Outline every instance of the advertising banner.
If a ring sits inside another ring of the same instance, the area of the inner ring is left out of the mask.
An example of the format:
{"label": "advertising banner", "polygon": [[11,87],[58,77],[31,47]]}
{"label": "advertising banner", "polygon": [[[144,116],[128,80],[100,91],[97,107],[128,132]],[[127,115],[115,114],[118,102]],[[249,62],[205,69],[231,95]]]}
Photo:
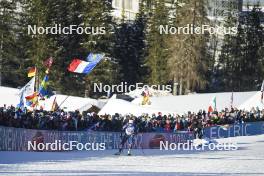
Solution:
{"label": "advertising banner", "polygon": [[208,138],[223,138],[239,136],[248,136],[253,135],[264,134],[264,122],[250,122],[252,123],[247,123],[237,124],[226,126],[219,126],[209,127],[204,129],[204,136]]}
{"label": "advertising banner", "polygon": [[[29,142],[33,146],[34,142],[37,144],[42,143],[46,144],[56,142],[58,146],[59,146],[65,143],[75,142],[78,143],[85,144],[89,143],[96,145],[91,147],[93,148],[99,147],[96,144],[104,144],[105,149],[118,149],[120,142],[120,133],[112,132],[106,132],[84,131],[60,131],[40,130],[24,129],[20,128],[6,127],[0,126],[0,151],[29,151],[33,148],[29,148]],[[133,148],[141,149],[142,148],[146,149],[151,148],[159,148],[160,141],[167,141],[170,143],[187,142],[185,141],[193,139],[193,134],[189,132],[180,132],[178,133],[141,133],[136,135],[134,139],[135,140]]]}

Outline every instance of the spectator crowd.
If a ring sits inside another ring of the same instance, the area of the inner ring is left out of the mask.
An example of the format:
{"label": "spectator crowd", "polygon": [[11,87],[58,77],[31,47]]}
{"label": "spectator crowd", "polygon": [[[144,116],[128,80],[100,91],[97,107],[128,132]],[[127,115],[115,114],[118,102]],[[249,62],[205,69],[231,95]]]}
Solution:
{"label": "spectator crowd", "polygon": [[32,129],[50,130],[71,131],[81,131],[85,130],[104,131],[110,131],[117,132],[121,131],[123,125],[127,123],[129,119],[133,119],[135,124],[137,127],[139,132],[173,132],[187,130],[192,130],[192,125],[194,121],[198,121],[204,127],[219,125],[223,125],[259,121],[264,121],[264,109],[252,108],[251,111],[240,110],[235,108],[227,109],[227,108],[221,111],[217,111],[209,113],[201,110],[198,113],[190,112],[181,115],[177,114],[164,114],[160,113],[156,114],[143,114],[138,117],[128,114],[123,116],[118,114],[112,115],[102,115],[100,116],[95,113],[82,112],[82,115],[79,111],[71,112],[65,112],[62,110],[58,110],[55,112],[40,110],[36,110],[32,112],[25,109],[22,111],[21,109],[11,106],[7,107],[5,104],[4,107],[0,107],[0,125],[3,126]]}

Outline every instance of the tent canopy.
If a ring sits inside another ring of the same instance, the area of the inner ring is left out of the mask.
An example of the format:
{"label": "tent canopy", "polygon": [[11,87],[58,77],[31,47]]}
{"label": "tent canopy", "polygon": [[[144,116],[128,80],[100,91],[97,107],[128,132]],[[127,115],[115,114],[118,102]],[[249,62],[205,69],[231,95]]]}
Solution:
{"label": "tent canopy", "polygon": [[[231,98],[232,92],[226,92],[222,93],[215,93],[195,94],[176,96],[168,95],[170,96],[150,97],[151,105],[147,105],[141,106],[142,97],[136,98],[131,102],[123,100],[117,99],[113,96],[101,110],[99,113],[100,115],[104,114],[108,114],[112,115],[116,113],[122,114],[122,115],[130,113],[136,115],[140,115],[143,113],[147,113],[149,114],[161,112],[166,113],[171,113],[184,114],[189,111],[193,112],[197,112],[200,110],[205,110],[207,111],[211,101],[212,101],[213,97],[216,97],[216,102],[217,110],[221,110],[225,108],[230,108],[231,104]],[[242,103],[246,101],[257,92],[233,92],[233,107],[239,107]]]}
{"label": "tent canopy", "polygon": [[248,110],[248,111],[252,109],[254,106],[254,108],[259,107],[257,108],[263,109],[264,107],[263,101],[262,103],[261,100],[261,92],[259,91],[257,92],[246,101],[238,107],[240,108],[238,109]]}

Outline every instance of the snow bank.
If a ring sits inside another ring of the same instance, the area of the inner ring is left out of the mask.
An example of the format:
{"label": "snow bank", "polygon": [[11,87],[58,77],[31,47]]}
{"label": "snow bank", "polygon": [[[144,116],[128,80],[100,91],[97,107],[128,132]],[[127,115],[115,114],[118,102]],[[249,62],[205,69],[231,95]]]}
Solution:
{"label": "snow bank", "polygon": [[137,105],[132,103],[121,99],[117,99],[113,96],[100,111],[99,114],[100,115],[108,114],[113,115],[116,113],[118,113],[124,115],[129,114],[129,113],[137,116],[141,115],[144,113],[152,114],[154,113],[161,112],[167,114],[172,112],[160,110],[160,108],[156,109],[147,106],[143,106]]}
{"label": "snow bank", "polygon": [[[198,111],[202,109],[203,110],[208,110],[209,105],[213,98],[214,97],[216,97],[216,104],[217,110],[221,110],[225,108],[230,108],[231,102],[231,97],[232,93],[230,92],[225,92],[223,93],[212,93],[196,94],[177,96],[155,97],[151,98],[152,104],[151,104],[153,108],[157,108],[160,107],[164,110],[169,111],[173,111],[179,113],[185,113],[189,111],[197,112]],[[234,92],[233,95],[233,105],[234,107],[238,107],[244,102],[250,98],[250,97],[256,93],[257,92]]]}
{"label": "snow bank", "polygon": [[[137,90],[130,93],[133,97],[137,97],[134,101],[130,102],[124,100],[116,99],[114,95],[110,100],[94,100],[96,99],[77,97],[71,96],[67,98],[67,95],[54,95],[49,99],[44,102],[41,102],[45,110],[50,110],[55,96],[57,97],[57,102],[59,106],[64,100],[64,103],[60,106],[67,111],[72,111],[78,109],[82,112],[88,109],[93,105],[102,108],[99,114],[116,114],[114,113],[126,114],[131,113],[136,115],[140,115],[143,113],[148,113],[150,114],[160,112],[168,114],[169,113],[174,113],[183,114],[189,111],[197,112],[201,109],[207,110],[210,103],[213,97],[216,96],[217,105],[217,109],[220,110],[227,107],[230,107],[231,96],[232,92],[216,93],[194,94],[177,96],[173,96],[164,92],[157,94],[155,93],[153,97],[150,98],[152,104],[141,106],[142,98],[141,94],[142,90]],[[264,108],[260,101],[260,92],[252,91],[254,92],[234,92],[233,97],[234,101],[233,102],[234,107],[239,107],[239,108],[248,110],[253,107],[257,107]],[[0,87],[0,106],[3,106],[4,104],[17,106],[19,100],[19,94],[18,96],[19,89],[4,87]]]}
{"label": "snow bank", "polygon": [[[98,100],[89,98],[85,98],[73,96],[69,96],[65,95],[57,94],[44,101],[40,101],[40,105],[44,107],[45,110],[51,110],[52,105],[55,98],[57,96],[56,100],[58,104],[59,105],[66,111],[72,111],[77,110],[84,111],[88,109],[93,105],[102,108],[106,102]],[[12,88],[6,87],[1,87],[0,85],[0,106],[2,106],[5,104],[8,106],[12,105],[16,107],[19,102],[20,98],[18,94],[19,93],[19,89]]]}
{"label": "snow bank", "polygon": [[[163,90],[156,90],[149,87],[148,89],[151,95],[156,96],[154,97],[165,96],[172,95],[169,91]],[[141,95],[144,90],[144,88],[140,88],[142,89],[136,89],[127,93],[126,94],[134,98],[142,97],[142,95]]]}
{"label": "snow bank", "polygon": [[1,108],[5,103],[7,106],[12,105],[16,106],[19,102],[19,98],[20,100],[18,93],[19,93],[19,89],[5,87],[1,87],[0,85],[0,104]]}
{"label": "snow bank", "polygon": [[[183,114],[189,112],[187,111],[197,112],[202,109],[207,111],[211,101],[214,96],[216,97],[217,105],[217,110],[221,110],[225,108],[230,108],[231,101],[231,97],[232,93],[230,92],[226,92],[222,93],[213,93],[199,94],[195,94],[176,96],[168,95],[170,96],[158,96],[150,98],[151,105],[147,105],[141,106],[142,98],[141,96],[130,102],[113,98],[104,106],[100,112],[100,114],[113,114],[117,113],[122,114],[126,114],[131,113],[136,115],[140,115],[143,113],[149,113],[149,114],[161,112],[166,113],[172,113]],[[233,106],[238,107],[257,92],[233,92]]]}
{"label": "snow bank", "polygon": [[97,106],[99,104],[97,100],[89,98],[76,97],[74,96],[61,95],[57,94],[59,95],[55,95],[44,101],[40,102],[40,106],[41,104],[43,106],[45,110],[51,110],[53,102],[56,96],[56,100],[59,106],[66,111],[73,111],[78,110],[81,112],[89,109],[93,105]]}
{"label": "snow bank", "polygon": [[257,107],[261,109],[263,109],[264,108],[264,104],[261,101],[261,92],[259,91],[257,92],[246,101],[242,104],[239,107],[239,109],[251,110],[253,106],[255,108]]}

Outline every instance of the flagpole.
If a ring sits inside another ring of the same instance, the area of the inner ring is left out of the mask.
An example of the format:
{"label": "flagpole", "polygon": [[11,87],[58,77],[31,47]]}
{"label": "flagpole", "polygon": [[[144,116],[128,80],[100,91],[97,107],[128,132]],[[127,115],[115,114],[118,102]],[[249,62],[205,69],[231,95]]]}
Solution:
{"label": "flagpole", "polygon": [[[39,90],[39,79],[40,81],[39,76],[39,71],[37,67],[36,68],[36,92],[40,91]],[[39,104],[39,94],[37,94],[37,101],[35,107],[34,105],[34,109],[38,109],[37,108]]]}
{"label": "flagpole", "polygon": [[57,108],[56,106],[55,108],[56,101],[56,97],[57,99],[56,94],[52,104],[51,111],[55,112]]}
{"label": "flagpole", "polygon": [[35,74],[35,79],[34,88],[34,92],[38,91],[37,90],[37,86],[36,88],[37,82],[37,73],[38,71],[36,65],[35,66],[36,71]]}
{"label": "flagpole", "polygon": [[[34,91],[34,95],[35,93],[36,91],[37,93],[37,82],[38,70],[36,64],[35,66],[35,78]],[[36,108],[38,103],[38,95],[37,97],[37,101],[34,107],[33,108],[33,113]]]}
{"label": "flagpole", "polygon": [[232,90],[231,97],[231,108],[230,111],[233,107],[233,97],[234,99],[233,95],[233,91]]}
{"label": "flagpole", "polygon": [[70,96],[68,95],[57,108],[56,110],[60,108],[62,105]]}

